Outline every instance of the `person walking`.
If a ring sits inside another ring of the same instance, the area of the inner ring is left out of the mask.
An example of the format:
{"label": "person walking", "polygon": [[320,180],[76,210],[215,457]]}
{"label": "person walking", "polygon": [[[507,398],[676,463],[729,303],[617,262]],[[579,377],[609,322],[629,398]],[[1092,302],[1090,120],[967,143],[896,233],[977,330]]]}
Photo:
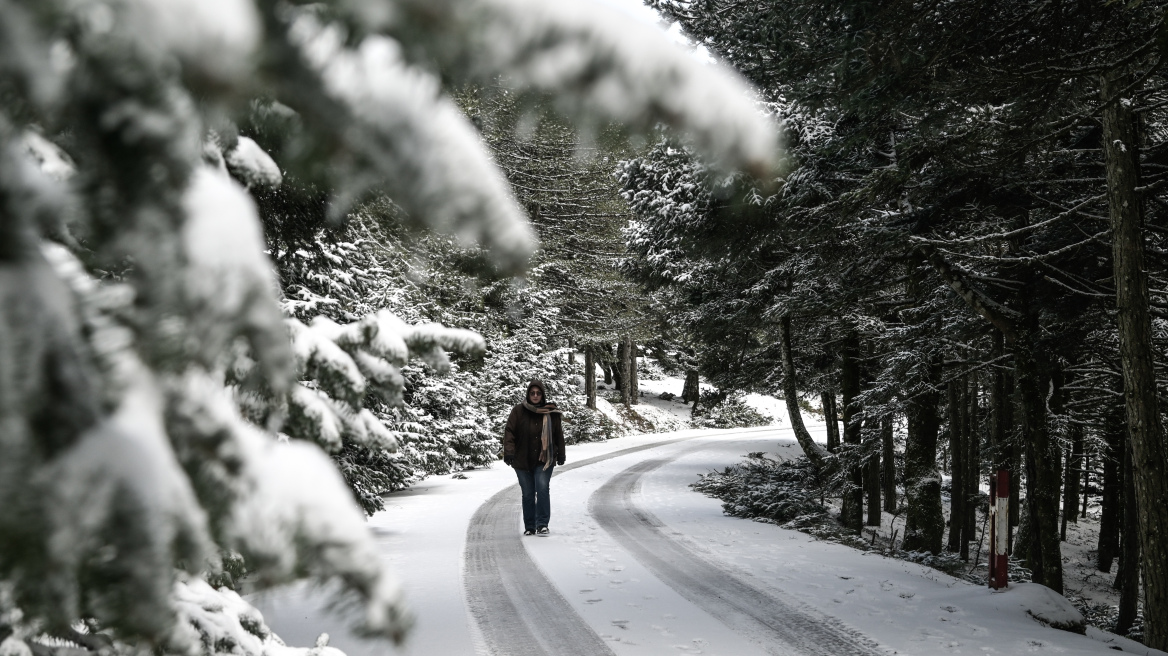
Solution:
{"label": "person walking", "polygon": [[564,465],[565,451],[561,412],[548,398],[546,385],[534,378],[528,385],[524,401],[513,408],[507,421],[503,442],[503,461],[515,469],[522,494],[522,509],[525,535],[545,535],[549,534],[550,510],[549,485],[555,465]]}

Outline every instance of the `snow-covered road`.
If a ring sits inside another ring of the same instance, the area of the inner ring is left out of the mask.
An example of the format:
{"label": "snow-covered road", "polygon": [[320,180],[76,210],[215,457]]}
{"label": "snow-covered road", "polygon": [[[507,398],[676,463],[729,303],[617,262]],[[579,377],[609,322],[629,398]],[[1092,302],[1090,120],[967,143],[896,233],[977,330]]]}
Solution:
{"label": "snow-covered road", "polygon": [[[643,436],[569,447],[569,465],[559,468],[552,482],[553,513],[550,537],[522,537],[515,475],[506,467],[467,473],[466,479],[432,479],[387,499],[387,509],[369,520],[390,566],[397,570],[417,618],[417,627],[400,653],[409,654],[863,654],[1114,654],[1105,642],[1041,626],[1022,610],[1032,599],[1020,585],[996,594],[920,566],[817,541],[794,531],[723,516],[720,503],[688,489],[698,474],[725,467],[753,450],[793,456],[797,451],[788,429],[772,427],[732,431],[695,431]],[[343,623],[323,610],[320,591],[300,585],[253,599],[272,628],[291,644],[312,644],[319,632],[330,632],[331,644],[357,656],[388,653],[385,643],[365,642],[343,630]]]}

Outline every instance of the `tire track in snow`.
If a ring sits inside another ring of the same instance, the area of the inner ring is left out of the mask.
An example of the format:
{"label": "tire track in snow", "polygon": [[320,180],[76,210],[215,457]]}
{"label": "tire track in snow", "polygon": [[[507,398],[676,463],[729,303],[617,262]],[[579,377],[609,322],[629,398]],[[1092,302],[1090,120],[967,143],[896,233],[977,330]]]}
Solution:
{"label": "tire track in snow", "polygon": [[[464,584],[469,610],[490,654],[505,656],[537,656],[541,655],[592,656],[613,655],[612,651],[600,636],[585,622],[541,571],[523,547],[519,530],[520,492],[516,485],[494,494],[473,514],[468,528],[464,564]],[[691,440],[705,435],[695,435],[641,445],[557,467],[554,475],[605,460],[665,445]]]}
{"label": "tire track in snow", "polygon": [[495,494],[472,516],[467,535],[464,578],[470,611],[491,654],[523,656],[562,654],[574,656],[609,655],[613,653],[604,642],[582,619],[538,568],[521,543],[516,516],[520,500],[519,489],[512,487]]}
{"label": "tire track in snow", "polygon": [[633,495],[639,488],[642,476],[683,455],[679,453],[669,458],[645,460],[619,473],[594,492],[589,501],[589,512],[608,533],[658,578],[701,609],[758,643],[769,653],[790,656],[882,655],[888,653],[871,640],[835,619],[808,606],[784,600],[744,582],[728,571],[709,562],[666,533],[662,522],[649,511],[639,508],[633,503]]}

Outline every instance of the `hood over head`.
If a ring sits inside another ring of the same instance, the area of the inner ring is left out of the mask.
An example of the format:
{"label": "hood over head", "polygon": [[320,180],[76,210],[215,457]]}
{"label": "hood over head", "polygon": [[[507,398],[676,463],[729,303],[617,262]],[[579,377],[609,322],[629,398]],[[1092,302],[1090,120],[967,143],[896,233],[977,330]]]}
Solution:
{"label": "hood over head", "polygon": [[533,388],[538,388],[542,394],[542,400],[539,406],[548,403],[549,399],[549,394],[547,386],[540,379],[532,379],[529,383],[525,392],[524,399],[525,402],[529,402],[530,392]]}

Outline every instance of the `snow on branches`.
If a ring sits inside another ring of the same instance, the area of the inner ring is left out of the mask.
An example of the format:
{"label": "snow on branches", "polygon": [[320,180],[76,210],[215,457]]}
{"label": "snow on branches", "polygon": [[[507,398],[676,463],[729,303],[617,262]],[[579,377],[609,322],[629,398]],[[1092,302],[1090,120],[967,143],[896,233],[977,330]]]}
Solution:
{"label": "snow on branches", "polygon": [[[325,450],[341,453],[342,468],[387,453],[403,433],[431,419],[462,431],[446,462],[483,462],[489,457],[481,416],[410,413],[399,408],[416,358],[429,371],[459,371],[446,352],[482,353],[481,337],[435,324],[411,325],[372,301],[350,315],[312,319],[329,305],[327,294],[279,300],[279,281],[258,213],[266,192],[292,180],[334,221],[373,195],[389,195],[402,211],[394,218],[487,247],[501,271],[521,271],[535,245],[525,217],[474,129],[442,91],[442,81],[504,77],[517,91],[560,96],[560,110],[581,124],[617,119],[644,133],[660,121],[691,130],[709,155],[762,172],[774,158],[774,129],[747,98],[745,85],[678,52],[661,54],[650,37],[622,32],[613,17],[555,3],[509,0],[326,2],[309,8],[247,0],[52,0],[36,3],[0,2],[0,329],[0,615],[17,612],[26,626],[65,633],[81,619],[127,645],[183,653],[200,648],[181,627],[200,578],[224,579],[222,554],[238,554],[259,587],[304,576],[331,581],[362,632],[401,640],[410,623],[396,586],[382,568],[357,503]],[[239,136],[242,113],[259,106],[295,126],[276,152],[258,134]],[[461,396],[430,388],[442,411]],[[468,373],[455,392],[470,390],[476,381]]]}

